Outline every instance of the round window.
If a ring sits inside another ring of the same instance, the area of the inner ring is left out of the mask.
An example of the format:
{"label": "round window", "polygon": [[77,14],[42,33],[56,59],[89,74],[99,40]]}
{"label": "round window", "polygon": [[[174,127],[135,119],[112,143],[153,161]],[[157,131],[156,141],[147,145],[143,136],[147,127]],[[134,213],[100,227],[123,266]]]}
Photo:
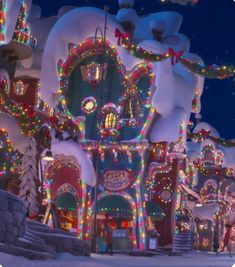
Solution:
{"label": "round window", "polygon": [[85,98],[82,102],[82,108],[83,112],[87,114],[91,113],[95,111],[97,107],[97,103],[95,98],[93,97],[89,97]]}

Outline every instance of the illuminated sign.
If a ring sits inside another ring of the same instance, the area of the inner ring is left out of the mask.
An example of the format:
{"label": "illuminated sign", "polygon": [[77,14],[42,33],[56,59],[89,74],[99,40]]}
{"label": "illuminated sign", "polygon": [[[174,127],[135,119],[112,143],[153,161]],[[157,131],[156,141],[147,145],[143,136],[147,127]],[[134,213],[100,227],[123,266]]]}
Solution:
{"label": "illuminated sign", "polygon": [[133,172],[131,170],[125,169],[123,170],[106,170],[103,175],[103,186],[104,186],[106,190],[115,192],[116,191],[122,191],[126,189],[131,185],[134,178]]}

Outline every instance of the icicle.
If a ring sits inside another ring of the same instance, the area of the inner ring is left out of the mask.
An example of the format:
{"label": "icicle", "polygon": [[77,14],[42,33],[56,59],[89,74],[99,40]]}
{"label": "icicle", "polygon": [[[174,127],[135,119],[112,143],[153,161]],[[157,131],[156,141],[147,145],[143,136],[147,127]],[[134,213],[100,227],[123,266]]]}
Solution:
{"label": "icicle", "polygon": [[112,150],[113,154],[113,159],[114,163],[117,163],[118,161],[118,151],[117,151],[114,149]]}
{"label": "icicle", "polygon": [[100,148],[99,152],[101,161],[104,162],[105,160],[105,154],[104,150],[101,150]]}
{"label": "icicle", "polygon": [[132,164],[132,154],[130,150],[128,150],[127,153],[128,159],[128,163],[131,164]]}

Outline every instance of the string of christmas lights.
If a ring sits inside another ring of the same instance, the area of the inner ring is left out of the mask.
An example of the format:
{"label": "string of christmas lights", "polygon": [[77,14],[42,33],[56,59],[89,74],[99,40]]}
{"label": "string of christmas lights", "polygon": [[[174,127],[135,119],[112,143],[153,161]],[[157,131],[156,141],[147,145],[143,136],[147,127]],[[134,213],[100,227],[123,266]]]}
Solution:
{"label": "string of christmas lights", "polygon": [[231,77],[235,75],[235,66],[233,65],[229,66],[225,65],[219,66],[215,64],[210,65],[206,65],[198,63],[193,62],[183,57],[183,51],[175,51],[171,48],[169,48],[168,53],[162,54],[156,54],[150,51],[149,52],[141,47],[139,47],[131,42],[128,33],[123,33],[117,28],[115,32],[115,37],[117,38],[117,42],[125,48],[134,56],[138,58],[143,59],[150,62],[160,62],[167,59],[171,59],[172,66],[173,65],[179,62],[181,63],[191,71],[199,75],[203,76],[207,78],[216,79],[223,79]]}
{"label": "string of christmas lights", "polygon": [[222,146],[227,147],[235,147],[235,140],[227,140],[223,138],[219,137],[212,136],[210,130],[201,129],[201,130],[196,133],[194,133],[188,132],[188,138],[192,139],[195,142],[199,142],[200,144],[203,140],[208,139],[212,140],[215,143]]}

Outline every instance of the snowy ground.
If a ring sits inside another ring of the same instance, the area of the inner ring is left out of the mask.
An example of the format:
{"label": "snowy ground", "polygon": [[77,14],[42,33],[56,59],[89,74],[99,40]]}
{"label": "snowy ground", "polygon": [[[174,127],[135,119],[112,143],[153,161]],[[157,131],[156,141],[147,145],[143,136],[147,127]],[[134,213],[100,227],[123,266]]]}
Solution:
{"label": "snowy ground", "polygon": [[92,255],[90,258],[86,257],[76,257],[69,254],[64,253],[58,255],[58,259],[54,260],[46,261],[31,261],[26,259],[22,257],[17,257],[2,253],[0,253],[0,266],[5,267],[167,267],[165,266],[172,267],[232,267],[235,262],[235,257],[231,258],[226,254],[222,254],[218,256],[208,253],[196,253],[186,254],[182,256],[171,256],[163,255],[151,257],[135,257],[123,255],[116,255],[112,256],[104,255]]}

